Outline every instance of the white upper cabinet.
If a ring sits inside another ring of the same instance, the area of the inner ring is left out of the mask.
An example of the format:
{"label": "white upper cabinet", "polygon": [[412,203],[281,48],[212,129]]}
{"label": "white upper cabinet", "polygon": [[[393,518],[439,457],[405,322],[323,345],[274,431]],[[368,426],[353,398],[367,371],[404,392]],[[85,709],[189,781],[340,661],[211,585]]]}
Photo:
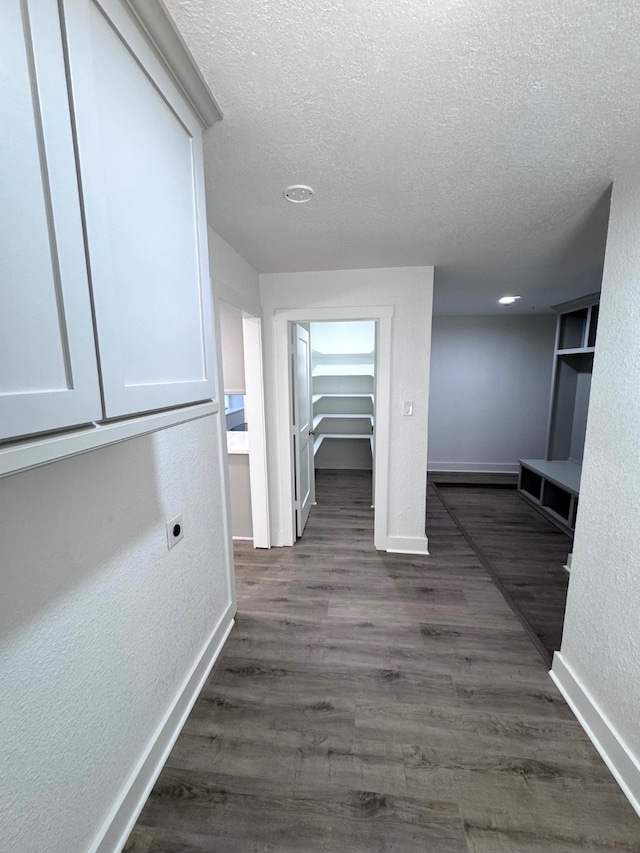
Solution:
{"label": "white upper cabinet", "polygon": [[217,398],[207,255],[202,150],[202,125],[174,77],[151,46],[129,8],[118,0],[64,0],[63,7],[75,118],[105,412],[107,419]]}
{"label": "white upper cabinet", "polygon": [[88,423],[102,416],[76,169],[57,3],[53,0],[2,0],[0,7],[0,247],[0,440]]}

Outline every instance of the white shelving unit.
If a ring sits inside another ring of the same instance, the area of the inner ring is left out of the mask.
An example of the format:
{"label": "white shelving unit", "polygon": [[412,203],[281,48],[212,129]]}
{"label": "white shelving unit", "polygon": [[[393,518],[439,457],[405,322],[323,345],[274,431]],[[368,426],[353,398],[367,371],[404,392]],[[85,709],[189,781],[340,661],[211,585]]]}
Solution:
{"label": "white shelving unit", "polygon": [[312,353],[312,372],[314,451],[317,467],[332,468],[350,467],[361,468],[372,468],[373,438],[375,410],[374,379],[374,353],[327,356],[317,352]]}
{"label": "white shelving unit", "polygon": [[546,459],[521,459],[518,488],[521,496],[544,514],[565,532],[572,534],[576,519],[592,372],[598,317],[598,293],[557,307],[560,314],[558,318]]}

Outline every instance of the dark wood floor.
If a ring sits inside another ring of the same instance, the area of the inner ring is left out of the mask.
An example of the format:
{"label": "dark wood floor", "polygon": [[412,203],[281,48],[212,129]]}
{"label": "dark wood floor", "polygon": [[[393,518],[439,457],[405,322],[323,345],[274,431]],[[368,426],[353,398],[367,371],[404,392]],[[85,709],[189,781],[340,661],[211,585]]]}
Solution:
{"label": "dark wood floor", "polygon": [[437,490],[463,531],[469,536],[474,547],[488,569],[493,572],[539,640],[549,666],[554,651],[560,650],[569,576],[563,567],[572,548],[572,540],[532,507],[520,498],[515,488],[484,485],[465,486],[439,483]]}
{"label": "dark wood floor", "polygon": [[443,507],[433,495],[428,502],[430,557],[383,554],[373,550],[370,475],[366,472],[318,474],[318,505],[312,512],[305,535],[294,548],[260,551],[242,543],[237,549],[238,621],[160,776],[125,850],[138,853],[421,853],[576,853],[580,851],[640,853],[640,822],[554,686],[534,646]]}

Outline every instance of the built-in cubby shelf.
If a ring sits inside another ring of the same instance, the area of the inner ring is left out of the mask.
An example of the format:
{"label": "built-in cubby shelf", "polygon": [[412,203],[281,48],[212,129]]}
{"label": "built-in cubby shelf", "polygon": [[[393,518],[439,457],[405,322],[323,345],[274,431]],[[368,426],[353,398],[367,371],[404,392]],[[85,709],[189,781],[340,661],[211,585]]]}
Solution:
{"label": "built-in cubby shelf", "polygon": [[581,465],[570,461],[523,459],[520,463],[520,471],[518,487],[522,497],[544,513],[566,532],[571,533],[575,524],[581,473]]}
{"label": "built-in cubby shelf", "polygon": [[584,445],[598,320],[598,294],[593,294],[583,299],[555,307],[559,312],[556,337],[546,459],[520,459],[519,489],[520,495],[543,513],[561,529],[571,535],[575,526]]}

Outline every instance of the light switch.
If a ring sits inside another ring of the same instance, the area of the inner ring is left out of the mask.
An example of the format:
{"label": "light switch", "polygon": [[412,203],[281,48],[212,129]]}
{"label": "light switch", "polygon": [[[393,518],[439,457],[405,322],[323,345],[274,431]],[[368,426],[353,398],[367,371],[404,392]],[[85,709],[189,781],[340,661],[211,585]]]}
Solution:
{"label": "light switch", "polygon": [[402,416],[413,416],[413,401],[404,401],[403,405]]}

